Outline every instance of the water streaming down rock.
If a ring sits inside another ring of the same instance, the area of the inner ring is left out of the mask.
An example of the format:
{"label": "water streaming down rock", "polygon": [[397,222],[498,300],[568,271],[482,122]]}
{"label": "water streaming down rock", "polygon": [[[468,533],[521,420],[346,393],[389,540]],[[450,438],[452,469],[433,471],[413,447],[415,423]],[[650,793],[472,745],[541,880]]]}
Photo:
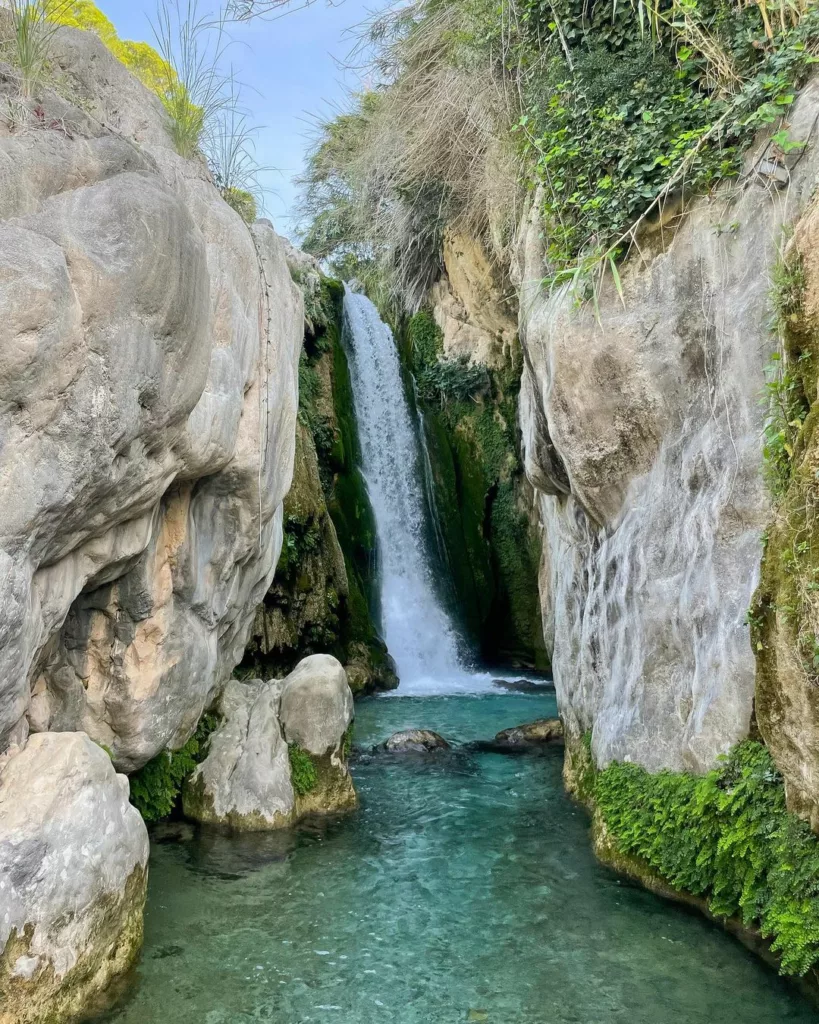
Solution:
{"label": "water streaming down rock", "polygon": [[348,290],[345,297],[345,343],[349,354],[353,395],[361,447],[362,466],[376,520],[379,541],[383,621],[386,643],[397,665],[403,692],[429,692],[436,689],[477,689],[489,684],[487,677],[473,675],[464,667],[454,626],[436,595],[424,539],[426,511],[421,478],[423,467],[412,416],[404,391],[399,358],[393,335],[368,297]]}

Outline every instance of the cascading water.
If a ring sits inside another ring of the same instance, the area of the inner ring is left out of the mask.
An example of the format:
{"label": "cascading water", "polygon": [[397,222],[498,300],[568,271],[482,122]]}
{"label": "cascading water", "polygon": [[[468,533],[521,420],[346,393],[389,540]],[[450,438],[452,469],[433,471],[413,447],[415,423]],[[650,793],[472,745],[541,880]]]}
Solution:
{"label": "cascading water", "polygon": [[347,290],[345,297],[345,337],[350,363],[353,397],[358,424],[363,471],[375,517],[379,542],[383,624],[387,646],[396,663],[403,693],[426,693],[445,690],[481,689],[490,684],[487,677],[473,675],[462,665],[455,629],[436,595],[424,541],[425,512],[419,446],[403,384],[398,353],[390,328],[382,321],[375,306],[366,296]]}

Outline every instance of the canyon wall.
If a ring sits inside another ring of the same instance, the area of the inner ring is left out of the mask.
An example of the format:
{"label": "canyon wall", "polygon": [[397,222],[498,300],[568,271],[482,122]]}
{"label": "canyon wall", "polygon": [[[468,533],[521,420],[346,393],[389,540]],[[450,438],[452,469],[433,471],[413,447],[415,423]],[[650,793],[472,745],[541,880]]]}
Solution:
{"label": "canyon wall", "polygon": [[[766,368],[778,346],[771,326],[771,285],[790,231],[806,215],[819,171],[815,131],[819,108],[819,83],[805,87],[789,115],[788,136],[795,144],[785,155],[766,137],[747,156],[742,176],[708,197],[674,204],[645,226],[621,271],[622,297],[609,273],[601,284],[597,313],[590,301],[580,307],[567,287],[545,290],[544,232],[534,212],[522,229],[516,268],[524,358],[521,416],[528,476],[538,493],[545,542],[540,584],[543,615],[560,707],[570,738],[591,732],[591,750],[598,765],[630,759],[648,768],[703,771],[754,728],[755,662],[747,619],[773,505],[763,477],[762,445]],[[768,715],[764,731],[776,756],[778,723]],[[799,766],[787,759],[779,763],[791,788]]]}
{"label": "canyon wall", "polygon": [[[147,852],[146,832],[119,772],[134,772],[161,751],[183,745],[242,657],[256,608],[269,588],[282,543],[282,503],[292,475],[304,304],[287,267],[282,243],[266,221],[248,227],[216,190],[204,161],[179,158],[170,144],[162,105],[92,35],[64,28],[53,37],[49,83],[31,100],[21,99],[15,75],[0,67],[0,235],[0,871],[3,911],[0,915],[0,1020],[33,1021],[50,1007],[72,1012],[132,959],[139,945]],[[93,925],[100,907],[105,907],[105,929]],[[71,822],[62,832],[53,815],[63,813]]]}

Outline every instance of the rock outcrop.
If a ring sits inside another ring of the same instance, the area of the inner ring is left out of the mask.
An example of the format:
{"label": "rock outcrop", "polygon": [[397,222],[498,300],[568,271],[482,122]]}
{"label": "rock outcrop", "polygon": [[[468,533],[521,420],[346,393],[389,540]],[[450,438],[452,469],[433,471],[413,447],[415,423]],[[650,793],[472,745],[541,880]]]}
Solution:
{"label": "rock outcrop", "polygon": [[789,117],[789,138],[800,143],[781,161],[787,189],[765,173],[770,143],[764,139],[748,159],[741,182],[694,201],[677,220],[647,229],[621,272],[624,303],[611,279],[601,289],[598,320],[591,305],[579,311],[567,289],[544,293],[544,243],[534,214],[522,234],[518,270],[525,365],[521,403],[527,474],[538,492],[545,539],[540,591],[561,714],[571,738],[591,730],[593,755],[599,765],[629,758],[649,768],[702,771],[750,731],[756,674],[746,618],[756,580],[771,503],[761,475],[764,369],[777,345],[769,333],[768,293],[785,226],[798,218],[815,186],[819,164],[814,132],[819,104],[819,82],[804,89]]}
{"label": "rock outcrop", "polygon": [[355,807],[356,797],[346,761],[346,740],[353,716],[353,699],[342,665],[333,657],[316,654],[303,660],[285,680],[229,682],[220,700],[221,725],[211,737],[207,756],[187,781],[183,796],[184,813],[192,819],[244,831],[264,831],[287,826],[308,813],[333,813]]}
{"label": "rock outcrop", "polygon": [[44,127],[0,134],[3,161],[0,284],[1,424],[0,497],[3,626],[0,648],[0,748],[29,731],[83,730],[112,750],[118,768],[134,771],[163,748],[181,745],[242,654],[255,608],[268,588],[281,544],[281,505],[292,475],[302,304],[274,230],[263,221],[250,230],[213,187],[203,162],[182,160],[169,145],[161,106],[91,34],[65,29],[54,36],[54,57],[78,106],[47,90],[40,101]]}
{"label": "rock outcrop", "polygon": [[266,221],[249,228],[219,195],[203,160],[182,160],[171,147],[162,106],[92,34],[62,28],[49,38],[51,82],[29,101],[19,98],[17,81],[0,67],[0,98],[10,113],[0,124],[0,709],[0,754],[8,758],[0,782],[0,950],[1,1019],[18,1022],[67,1017],[132,961],[140,942],[147,845],[144,825],[127,802],[127,782],[113,770],[135,771],[162,750],[182,747],[242,656],[256,607],[269,587],[282,543],[282,503],[292,475],[303,308],[276,234]]}
{"label": "rock outcrop", "polygon": [[67,1019],[80,1011],[137,957],[142,941],[142,913],[147,882],[148,834],[138,811],[129,803],[127,778],[116,773],[108,754],[82,733],[47,733],[30,737],[25,749],[10,755],[0,771],[0,1023],[13,1024]]}

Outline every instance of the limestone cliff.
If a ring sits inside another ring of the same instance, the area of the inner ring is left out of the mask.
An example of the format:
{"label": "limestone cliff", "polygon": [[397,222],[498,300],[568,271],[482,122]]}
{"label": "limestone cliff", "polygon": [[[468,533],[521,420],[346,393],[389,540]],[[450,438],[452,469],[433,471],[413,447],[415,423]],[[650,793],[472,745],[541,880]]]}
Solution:
{"label": "limestone cliff", "polygon": [[[680,216],[644,230],[637,251],[621,269],[623,301],[610,277],[603,286],[597,317],[591,303],[579,310],[567,287],[544,293],[544,242],[536,218],[523,228],[517,269],[524,355],[521,413],[528,475],[538,492],[545,537],[540,593],[560,706],[570,737],[590,731],[596,763],[630,759],[651,769],[704,770],[752,729],[756,672],[746,616],[758,578],[763,535],[771,515],[771,500],[762,475],[765,368],[777,346],[770,330],[769,294],[786,227],[800,221],[816,183],[819,164],[815,138],[819,93],[816,81],[804,89],[789,117],[789,136],[796,144],[785,156],[765,138],[748,154],[742,179],[690,204]],[[781,745],[774,733],[784,725],[769,714],[764,731],[776,756]],[[786,779],[805,766],[780,759]]]}
{"label": "limestone cliff", "polygon": [[[298,362],[303,322],[302,297],[290,278],[282,244],[266,221],[249,228],[221,198],[202,160],[182,160],[170,145],[161,104],[90,34],[63,28],[51,40],[51,85],[30,101],[20,100],[14,79],[0,67],[0,98],[9,114],[0,124],[0,597],[0,875],[24,881],[12,914],[0,912],[0,992],[30,1007],[21,1019],[40,1019],[46,989],[57,1006],[70,985],[72,1012],[137,950],[146,854],[145,827],[124,801],[124,780],[113,771],[135,771],[160,751],[184,744],[242,656],[256,607],[270,585],[282,542],[282,505],[293,471]],[[48,789],[37,758],[59,764],[67,799],[88,810],[71,819],[78,856],[25,796],[25,780]],[[35,848],[67,868],[26,875],[25,864]],[[54,925],[75,908],[75,891],[83,893],[70,949]],[[93,925],[98,900],[108,906],[105,930]],[[117,930],[132,937],[116,952]],[[18,843],[22,828],[35,846]]]}

